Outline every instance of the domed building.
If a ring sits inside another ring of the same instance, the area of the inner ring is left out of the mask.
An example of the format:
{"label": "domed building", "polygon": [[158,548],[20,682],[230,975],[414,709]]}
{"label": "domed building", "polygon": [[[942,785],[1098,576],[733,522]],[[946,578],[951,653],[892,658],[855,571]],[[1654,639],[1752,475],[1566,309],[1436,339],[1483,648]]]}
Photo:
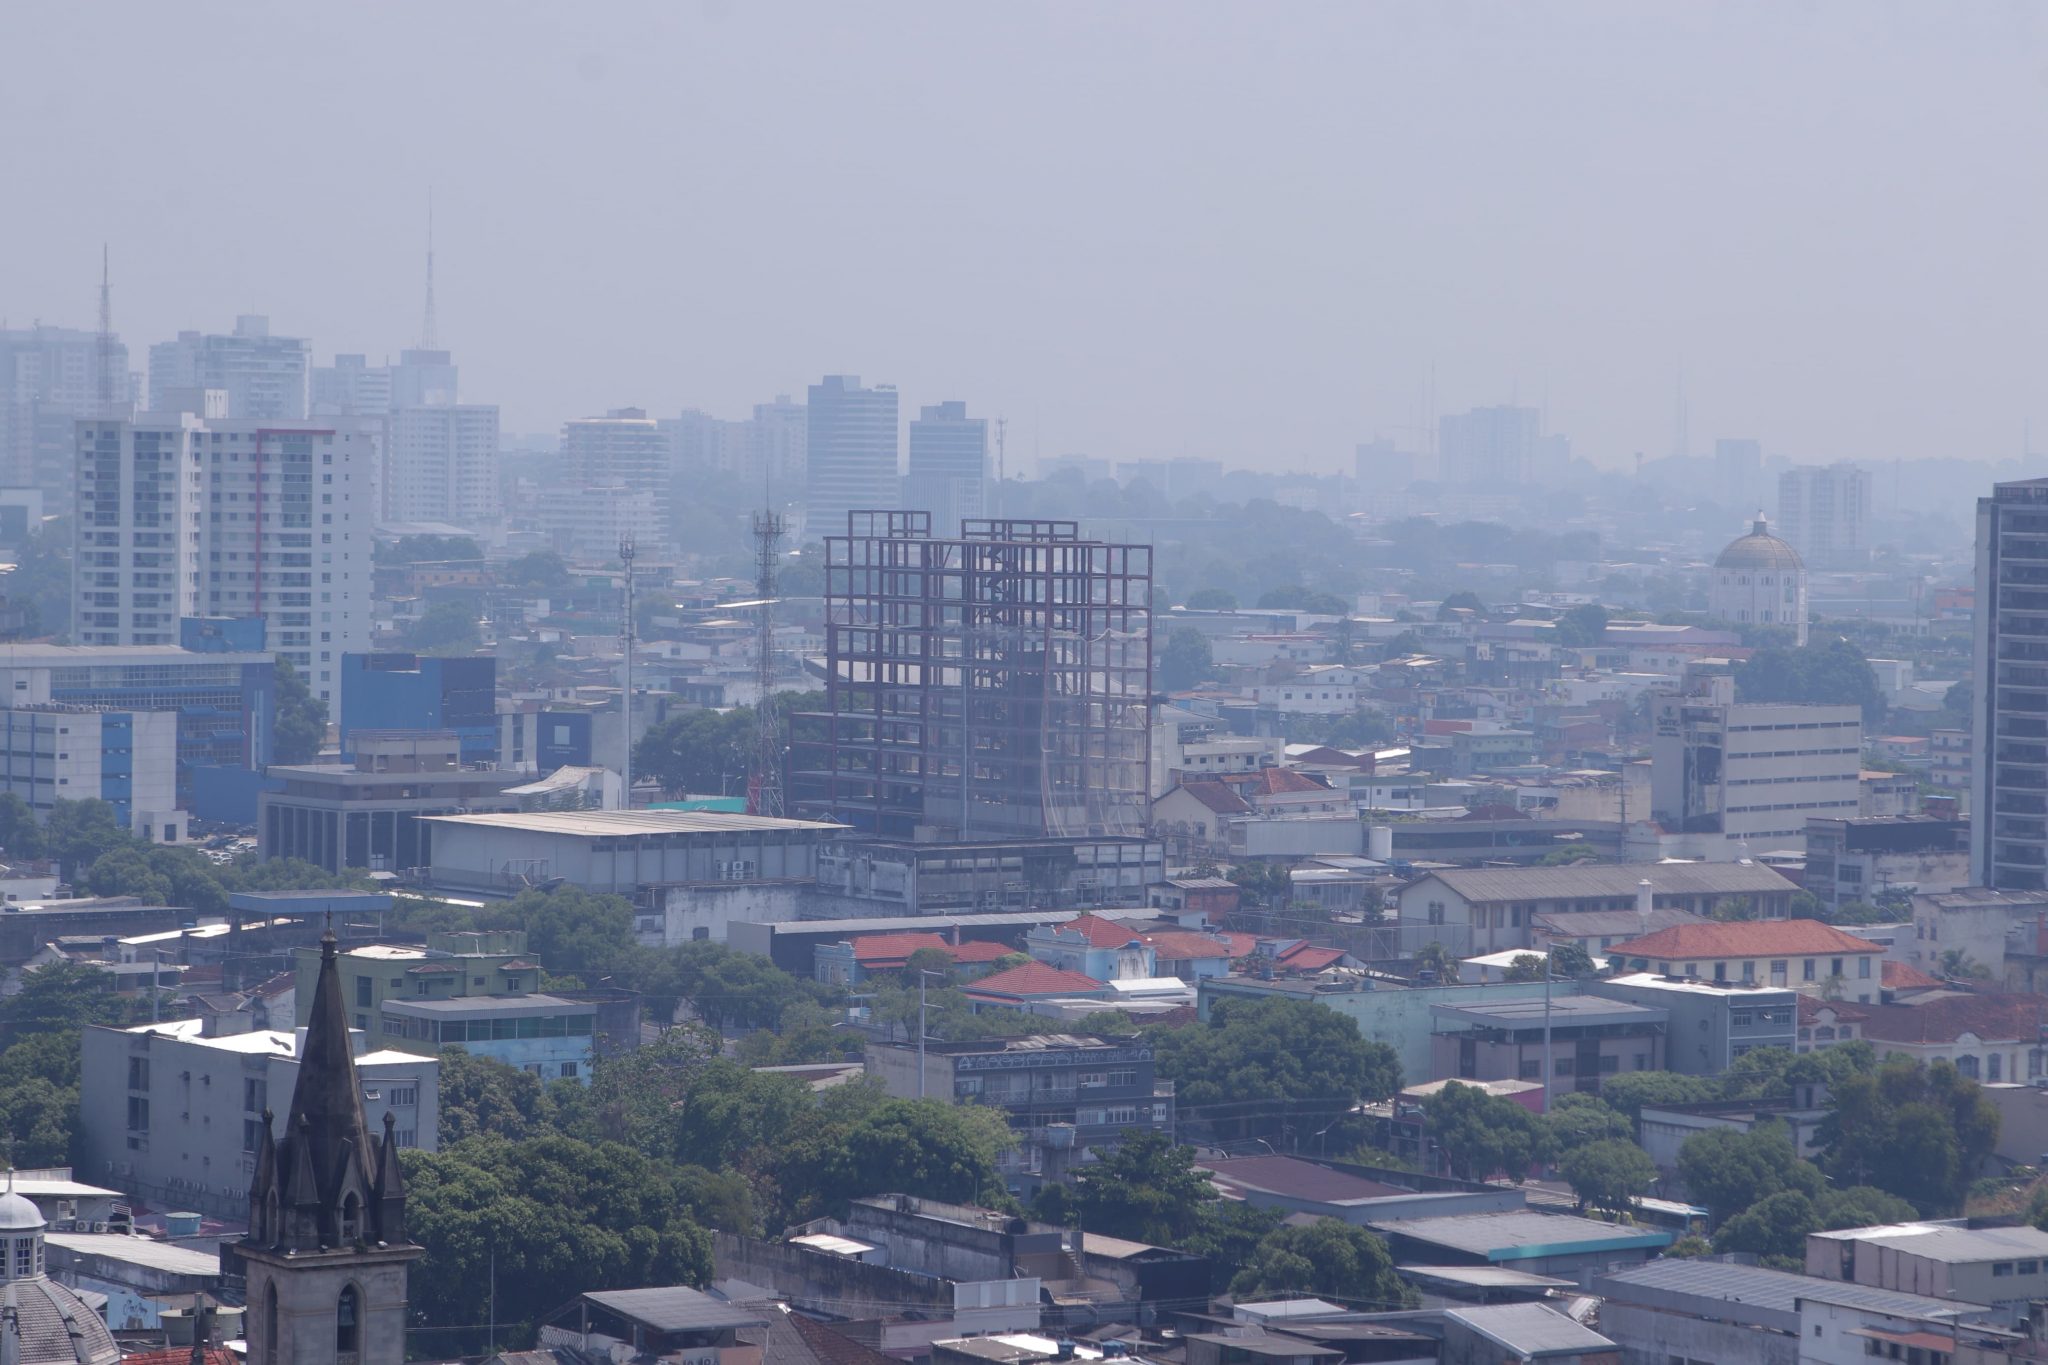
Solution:
{"label": "domed building", "polygon": [[0,1194],[0,1360],[10,1365],[116,1365],[121,1353],[103,1319],[71,1289],[46,1277],[45,1270],[45,1219],[34,1203],[14,1191],[11,1171],[4,1194]]}
{"label": "domed building", "polygon": [[1715,562],[1709,592],[1710,613],[1715,618],[1736,624],[1788,625],[1794,628],[1799,646],[1808,642],[1807,574],[1799,554],[1789,542],[1770,533],[1765,519],[1759,514],[1750,532],[1727,545]]}

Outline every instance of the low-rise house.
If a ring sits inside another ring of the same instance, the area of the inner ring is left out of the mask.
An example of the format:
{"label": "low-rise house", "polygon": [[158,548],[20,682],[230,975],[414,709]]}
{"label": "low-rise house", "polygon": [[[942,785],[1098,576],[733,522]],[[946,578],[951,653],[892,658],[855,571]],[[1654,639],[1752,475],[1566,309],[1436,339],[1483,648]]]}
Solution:
{"label": "low-rise house", "polygon": [[1636,911],[1647,880],[1650,909],[1674,908],[1705,917],[1726,902],[1745,901],[1759,918],[1784,917],[1797,886],[1775,871],[1754,863],[1674,863],[1666,864],[1581,864],[1561,867],[1481,868],[1446,869],[1429,872],[1402,888],[1396,897],[1400,919],[1430,926],[1447,946],[1462,956],[1533,946],[1533,917],[1593,911]]}
{"label": "low-rise house", "polygon": [[1156,956],[1131,926],[1093,914],[1085,914],[1061,924],[1032,929],[1025,934],[1024,950],[1040,963],[1101,982],[1158,976]]}
{"label": "low-rise house", "polygon": [[1922,1062],[1949,1060],[1964,1077],[1988,1082],[2034,1080],[2048,1076],[2048,996],[1937,990],[1899,997],[1894,1003],[1861,1006],[1860,1036],[1872,1044],[1879,1057],[1906,1056]]}
{"label": "low-rise house", "polygon": [[935,931],[913,931],[862,935],[834,944],[822,944],[813,949],[815,979],[828,984],[848,986],[863,985],[878,974],[886,975],[903,972],[911,956],[920,951],[940,952],[950,960],[959,975],[988,970],[994,963],[1017,950],[995,942],[951,942]]}
{"label": "low-rise house", "polygon": [[1585,951],[1596,964],[1606,961],[1615,945],[1669,928],[1710,922],[1703,917],[1686,910],[1668,907],[1655,907],[1647,920],[1635,909],[1576,912],[1549,912],[1536,914],[1532,919],[1531,948],[1542,951],[1554,945],[1572,944]]}
{"label": "low-rise house", "polygon": [[1311,1217],[1330,1217],[1358,1225],[1395,1218],[1515,1211],[1526,1207],[1522,1192],[1515,1188],[1473,1184],[1434,1177],[1401,1177],[1389,1171],[1366,1175],[1354,1170],[1283,1155],[1259,1154],[1235,1157],[1199,1157],[1194,1164],[1207,1172],[1224,1195],[1253,1205]]}
{"label": "low-rise house", "polygon": [[2005,977],[2004,956],[2012,931],[2030,932],[2048,920],[2048,892],[1965,887],[1951,891],[1919,893],[1913,897],[1914,940],[1898,955],[1931,974],[1943,975],[1954,969],[1983,968],[1994,980]]}
{"label": "low-rise house", "polygon": [[1067,999],[1109,1000],[1113,996],[1107,984],[1084,974],[1052,967],[1039,962],[1032,962],[984,977],[966,986],[962,991],[976,1012],[986,1008],[1027,1009],[1035,1003]]}
{"label": "low-rise house", "polygon": [[1152,1047],[1141,1040],[1067,1034],[1047,1034],[1021,1038],[868,1044],[867,1068],[889,1094],[902,1099],[937,1098],[1001,1108],[1019,1142],[1003,1159],[1006,1173],[1023,1185],[1061,1178],[1067,1168],[1098,1147],[1116,1143],[1127,1129],[1173,1132],[1174,1100],[1172,1083],[1156,1079]]}
{"label": "low-rise house", "polygon": [[1667,1010],[1593,995],[1555,993],[1547,1002],[1542,998],[1466,1004],[1445,1003],[1434,1006],[1438,1032],[1433,1042],[1434,1076],[1441,1079],[1549,1081],[1559,1093],[1570,1091],[1597,1094],[1605,1077],[1626,1072],[1664,1069]]}
{"label": "low-rise house", "polygon": [[1796,1050],[1798,1022],[1797,994],[1788,988],[1716,983],[1639,973],[1588,981],[1583,988],[1590,993],[1666,1010],[1669,1020],[1664,1063],[1666,1069],[1692,1075],[1719,1076],[1740,1056],[1760,1046]]}
{"label": "low-rise house", "polygon": [[1737,982],[1778,987],[1865,1003],[1878,999],[1883,947],[1813,919],[1719,922],[1668,929],[1616,945],[1610,959],[1634,971],[1728,983]]}
{"label": "low-rise house", "polygon": [[537,1339],[542,1350],[574,1351],[580,1359],[644,1360],[686,1358],[701,1365],[748,1365],[761,1359],[760,1345],[742,1343],[741,1332],[758,1332],[769,1327],[769,1310],[733,1302],[683,1285],[586,1293],[541,1322]]}

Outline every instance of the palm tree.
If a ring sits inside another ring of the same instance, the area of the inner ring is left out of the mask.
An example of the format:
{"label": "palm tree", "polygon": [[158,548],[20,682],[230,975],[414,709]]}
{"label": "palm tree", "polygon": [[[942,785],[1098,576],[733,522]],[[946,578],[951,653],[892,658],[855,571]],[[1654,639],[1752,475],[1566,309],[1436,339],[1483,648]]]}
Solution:
{"label": "palm tree", "polygon": [[1982,964],[1975,962],[1963,949],[1947,949],[1940,954],[1938,964],[1944,977],[1951,980],[1970,978],[1989,979],[1990,970]]}
{"label": "palm tree", "polygon": [[1441,942],[1432,941],[1419,950],[1416,960],[1418,971],[1433,971],[1437,982],[1441,984],[1453,984],[1459,980],[1459,963]]}

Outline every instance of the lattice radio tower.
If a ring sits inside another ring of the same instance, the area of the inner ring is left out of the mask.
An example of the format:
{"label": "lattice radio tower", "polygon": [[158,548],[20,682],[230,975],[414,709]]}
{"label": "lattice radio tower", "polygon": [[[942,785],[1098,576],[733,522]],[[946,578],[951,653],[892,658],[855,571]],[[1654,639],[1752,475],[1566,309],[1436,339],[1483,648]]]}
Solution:
{"label": "lattice radio tower", "polygon": [[99,321],[96,352],[98,416],[104,420],[117,417],[117,394],[114,370],[114,335],[113,331],[108,247],[103,242],[103,270],[99,301]]}
{"label": "lattice radio tower", "polygon": [[773,698],[773,616],[776,558],[787,524],[782,516],[766,508],[753,516],[753,534],[756,544],[756,594],[758,606],[755,677],[757,695],[753,761],[748,783],[748,814],[780,818],[785,813],[781,776],[781,747]]}

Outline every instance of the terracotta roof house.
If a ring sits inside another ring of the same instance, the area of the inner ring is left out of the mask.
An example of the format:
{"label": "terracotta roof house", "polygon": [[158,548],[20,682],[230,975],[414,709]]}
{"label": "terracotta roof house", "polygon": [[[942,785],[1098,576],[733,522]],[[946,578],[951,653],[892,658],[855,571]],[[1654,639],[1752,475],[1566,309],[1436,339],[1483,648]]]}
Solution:
{"label": "terracotta roof house", "polygon": [[963,992],[976,1009],[992,1007],[1021,1008],[1039,1000],[1083,998],[1088,999],[1108,999],[1111,991],[1104,983],[1082,973],[1060,969],[1038,962],[1031,962],[981,979],[964,987]]}
{"label": "terracotta roof house", "polygon": [[1678,926],[1615,945],[1609,956],[1634,970],[1725,982],[1737,981],[1795,989],[1814,994],[1832,994],[1864,1005],[1878,1001],[1883,946],[1812,919],[1713,922]]}

